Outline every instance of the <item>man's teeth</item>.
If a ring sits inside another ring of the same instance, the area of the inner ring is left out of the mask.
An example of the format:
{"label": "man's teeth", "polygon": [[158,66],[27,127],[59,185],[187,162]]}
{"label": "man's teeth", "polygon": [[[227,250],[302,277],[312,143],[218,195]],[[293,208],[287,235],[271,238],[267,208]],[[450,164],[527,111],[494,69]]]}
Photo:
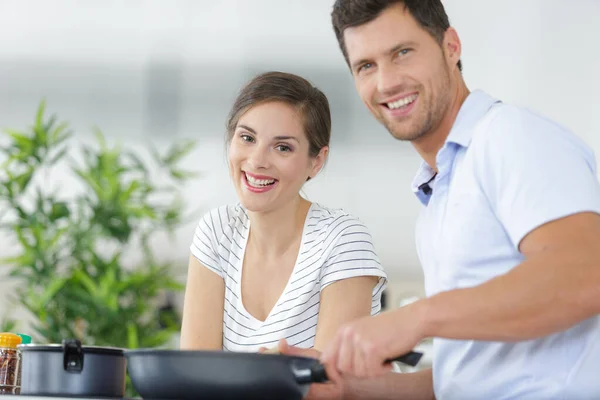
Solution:
{"label": "man's teeth", "polygon": [[246,176],[248,183],[252,186],[257,187],[261,187],[269,185],[275,182],[275,180],[268,180],[256,179],[246,174]]}
{"label": "man's teeth", "polygon": [[417,94],[413,94],[413,95],[408,96],[396,101],[391,103],[387,103],[387,106],[391,109],[396,109],[407,105],[415,101],[418,96]]}

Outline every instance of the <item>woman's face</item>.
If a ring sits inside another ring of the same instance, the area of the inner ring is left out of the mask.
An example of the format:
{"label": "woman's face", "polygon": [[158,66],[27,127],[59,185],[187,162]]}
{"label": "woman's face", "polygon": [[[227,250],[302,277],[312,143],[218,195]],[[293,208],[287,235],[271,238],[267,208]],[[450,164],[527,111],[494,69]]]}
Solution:
{"label": "woman's face", "polygon": [[252,107],[241,116],[235,128],[229,148],[229,163],[231,175],[241,204],[248,210],[256,212],[268,212],[283,207],[298,196],[300,190],[308,177],[314,177],[323,165],[327,152],[327,147],[323,148],[315,158],[309,156],[309,144],[300,115],[293,107],[281,102],[268,102]]}

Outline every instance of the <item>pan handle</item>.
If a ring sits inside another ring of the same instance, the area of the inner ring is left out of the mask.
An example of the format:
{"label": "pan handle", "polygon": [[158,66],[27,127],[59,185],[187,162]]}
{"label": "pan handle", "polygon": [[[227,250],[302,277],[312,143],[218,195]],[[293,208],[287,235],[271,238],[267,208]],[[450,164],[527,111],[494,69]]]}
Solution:
{"label": "pan handle", "polygon": [[[327,374],[324,365],[320,363],[317,363],[307,370],[293,370],[296,379],[299,384],[314,383],[322,383],[328,380]],[[412,351],[410,352],[395,358],[386,360],[386,363],[399,362],[414,367],[418,364],[423,355],[421,352]]]}
{"label": "pan handle", "polygon": [[417,366],[423,355],[423,353],[422,352],[410,351],[410,352],[395,358],[386,360],[386,363],[397,362],[399,362],[407,365],[413,367]]}

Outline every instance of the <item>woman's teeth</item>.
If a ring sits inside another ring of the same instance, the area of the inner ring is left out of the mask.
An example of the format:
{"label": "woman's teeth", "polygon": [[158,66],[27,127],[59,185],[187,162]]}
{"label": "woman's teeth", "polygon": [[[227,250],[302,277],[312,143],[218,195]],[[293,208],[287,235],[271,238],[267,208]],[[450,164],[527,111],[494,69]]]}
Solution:
{"label": "woman's teeth", "polygon": [[276,180],[270,180],[256,179],[246,174],[246,178],[249,184],[254,187],[262,187],[273,184]]}
{"label": "woman's teeth", "polygon": [[413,102],[417,99],[418,95],[417,94],[413,94],[413,95],[408,96],[396,101],[391,103],[387,103],[387,106],[391,109],[396,109],[407,105]]}

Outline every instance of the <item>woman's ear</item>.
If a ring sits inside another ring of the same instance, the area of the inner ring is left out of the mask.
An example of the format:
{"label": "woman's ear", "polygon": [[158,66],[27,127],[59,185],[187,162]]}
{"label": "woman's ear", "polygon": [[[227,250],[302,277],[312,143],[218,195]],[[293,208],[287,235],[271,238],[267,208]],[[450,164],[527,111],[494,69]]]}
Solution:
{"label": "woman's ear", "polygon": [[329,147],[325,146],[320,149],[320,150],[316,157],[315,156],[312,160],[312,164],[313,163],[310,174],[308,178],[310,179],[315,177],[320,171],[324,165],[328,155]]}

